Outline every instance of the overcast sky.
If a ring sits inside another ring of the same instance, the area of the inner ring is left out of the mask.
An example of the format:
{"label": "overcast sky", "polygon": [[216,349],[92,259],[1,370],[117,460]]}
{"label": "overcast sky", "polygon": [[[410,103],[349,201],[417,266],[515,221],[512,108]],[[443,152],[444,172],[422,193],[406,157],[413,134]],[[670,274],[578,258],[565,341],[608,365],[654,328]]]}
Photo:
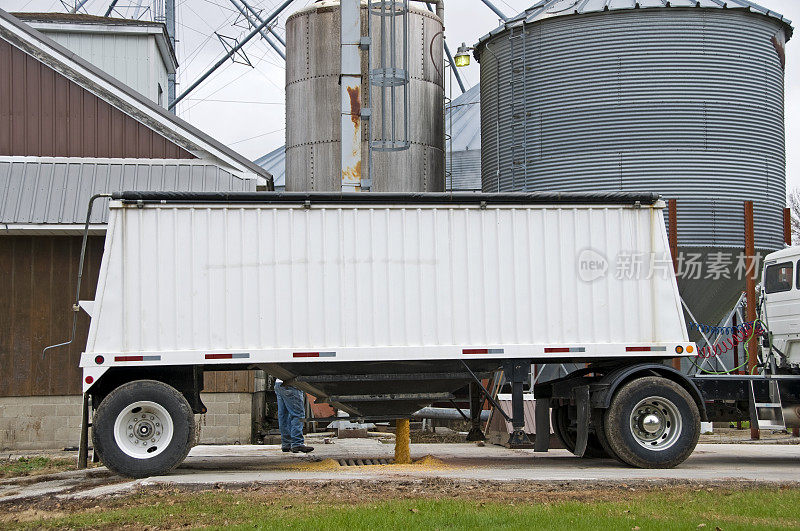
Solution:
{"label": "overcast sky", "polygon": [[[252,39],[245,48],[246,57],[255,67],[228,62],[181,103],[178,109],[179,115],[250,158],[256,158],[284,144],[285,126],[284,86],[285,74],[283,60],[262,39]],[[248,33],[229,0],[177,0],[179,81],[184,89],[225,52],[214,32],[230,37],[240,37]],[[800,138],[800,33],[787,44],[786,97],[787,149],[788,162],[787,173],[789,191],[800,186],[800,152],[793,148]],[[498,18],[478,0],[449,0],[446,4],[446,39],[454,53],[460,43],[474,44],[478,38],[497,26]],[[0,0],[0,6],[9,11],[65,11],[60,0]],[[759,4],[800,23],[800,0],[757,0]],[[535,0],[493,0],[508,15],[512,15],[534,4]],[[103,14],[111,0],[89,0],[82,11],[92,14]],[[283,35],[286,15],[313,2],[309,0],[295,0],[278,22],[276,30]],[[460,70],[467,85],[471,86],[478,82],[478,66],[474,61],[470,67]],[[138,15],[150,18],[143,8],[126,7],[114,15],[132,18]],[[251,4],[263,9],[266,14],[283,0],[251,0]],[[136,5],[138,0],[122,0],[119,4]],[[139,0],[144,5],[153,0]]]}

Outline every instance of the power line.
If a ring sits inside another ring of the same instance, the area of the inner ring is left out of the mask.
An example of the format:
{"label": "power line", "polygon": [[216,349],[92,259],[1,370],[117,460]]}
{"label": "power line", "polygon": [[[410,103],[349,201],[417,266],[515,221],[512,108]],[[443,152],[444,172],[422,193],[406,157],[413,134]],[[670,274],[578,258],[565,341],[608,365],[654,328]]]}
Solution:
{"label": "power line", "polygon": [[236,141],[237,142],[228,143],[228,146],[236,145],[237,144],[265,136],[279,132],[284,130],[285,128],[286,127],[282,127],[282,128],[271,131],[251,137]]}
{"label": "power line", "polygon": [[251,104],[268,105],[285,106],[285,103],[281,102],[261,102],[257,101],[235,100],[216,99],[204,98],[186,98],[187,101],[200,101],[211,102],[230,103]]}

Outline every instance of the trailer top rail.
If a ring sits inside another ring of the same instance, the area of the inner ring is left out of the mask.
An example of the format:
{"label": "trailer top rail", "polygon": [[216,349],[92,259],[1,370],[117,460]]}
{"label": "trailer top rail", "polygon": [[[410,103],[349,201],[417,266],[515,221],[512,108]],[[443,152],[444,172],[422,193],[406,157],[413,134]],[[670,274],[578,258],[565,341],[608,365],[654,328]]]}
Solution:
{"label": "trailer top rail", "polygon": [[111,198],[125,202],[151,202],[232,203],[260,203],[269,204],[286,203],[365,204],[408,204],[463,205],[467,204],[518,205],[532,204],[609,205],[655,205],[660,199],[660,194],[644,192],[608,192],[604,193],[588,192],[584,193],[576,192],[481,193],[460,192],[456,193],[355,193],[301,192],[170,192],[124,191],[111,194]]}

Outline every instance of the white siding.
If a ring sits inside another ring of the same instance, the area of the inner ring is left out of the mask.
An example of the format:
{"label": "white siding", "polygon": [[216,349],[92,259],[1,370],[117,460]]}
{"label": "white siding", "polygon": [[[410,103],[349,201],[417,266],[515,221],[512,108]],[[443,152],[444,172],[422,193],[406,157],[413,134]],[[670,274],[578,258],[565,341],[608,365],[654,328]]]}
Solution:
{"label": "white siding", "polygon": [[42,29],[46,35],[90,63],[108,73],[154,102],[158,102],[158,83],[162,85],[165,95],[167,90],[167,70],[158,51],[154,35],[143,35],[100,33],[96,34],[83,32],[78,33],[54,32]]}

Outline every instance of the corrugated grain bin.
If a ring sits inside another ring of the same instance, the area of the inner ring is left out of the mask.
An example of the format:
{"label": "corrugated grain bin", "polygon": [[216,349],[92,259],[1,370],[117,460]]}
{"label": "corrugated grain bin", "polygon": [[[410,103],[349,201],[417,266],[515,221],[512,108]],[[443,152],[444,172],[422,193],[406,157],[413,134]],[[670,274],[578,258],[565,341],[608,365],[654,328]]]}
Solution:
{"label": "corrugated grain bin", "polygon": [[[782,210],[785,204],[784,44],[792,35],[791,23],[779,15],[742,0],[658,1],[547,0],[538,3],[481,39],[475,50],[481,65],[482,181],[483,191],[652,191],[678,201],[678,244],[684,250],[703,253],[740,251],[744,246],[744,200],[755,201],[755,246],[765,252],[783,247]],[[682,289],[684,297],[696,295],[695,308],[712,298],[719,311],[696,316],[714,324],[743,288],[743,282],[710,283],[705,279],[690,289]]]}

